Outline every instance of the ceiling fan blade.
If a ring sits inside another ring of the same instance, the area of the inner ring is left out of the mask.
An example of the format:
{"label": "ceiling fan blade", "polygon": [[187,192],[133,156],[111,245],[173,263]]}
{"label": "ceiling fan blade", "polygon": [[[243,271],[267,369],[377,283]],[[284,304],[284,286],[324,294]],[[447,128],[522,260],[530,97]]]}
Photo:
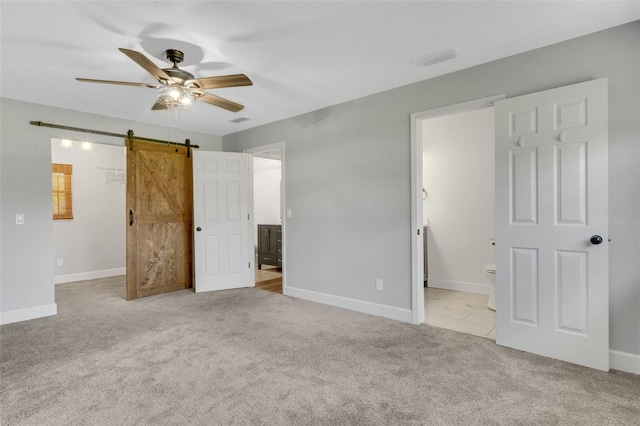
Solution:
{"label": "ceiling fan blade", "polygon": [[208,93],[202,92],[193,92],[199,101],[202,101],[221,108],[226,109],[233,112],[237,112],[243,109],[244,106],[228,100]]}
{"label": "ceiling fan blade", "polygon": [[185,82],[185,85],[193,84],[193,85],[202,90],[207,89],[213,89],[230,87],[249,86],[253,85],[252,81],[244,74],[237,74],[233,75],[230,75],[200,78],[193,80],[189,80]]}
{"label": "ceiling fan blade", "polygon": [[141,53],[139,52],[123,48],[119,48],[120,51],[126,55],[135,62],[146,70],[152,75],[160,82],[172,82],[172,78],[160,68]]}
{"label": "ceiling fan blade", "polygon": [[97,83],[108,84],[118,85],[135,86],[151,88],[156,88],[161,87],[158,85],[144,83],[126,82],[121,81],[103,80],[94,79],[80,78],[76,78],[76,80],[83,82]]}
{"label": "ceiling fan blade", "polygon": [[169,108],[167,106],[162,104],[158,102],[157,102],[152,106],[151,110],[165,110]]}

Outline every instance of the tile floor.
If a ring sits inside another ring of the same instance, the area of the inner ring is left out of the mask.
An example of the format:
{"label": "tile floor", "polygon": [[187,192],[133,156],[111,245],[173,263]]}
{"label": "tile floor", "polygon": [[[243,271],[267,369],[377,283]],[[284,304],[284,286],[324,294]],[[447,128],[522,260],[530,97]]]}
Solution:
{"label": "tile floor", "polygon": [[495,339],[495,312],[487,308],[488,296],[486,295],[440,289],[427,287],[425,293],[425,324],[436,326],[478,336]]}

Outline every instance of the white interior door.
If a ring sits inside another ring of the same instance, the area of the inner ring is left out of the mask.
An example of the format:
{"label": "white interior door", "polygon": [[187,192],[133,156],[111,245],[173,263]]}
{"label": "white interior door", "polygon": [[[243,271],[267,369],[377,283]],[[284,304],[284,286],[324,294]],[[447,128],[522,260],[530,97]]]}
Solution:
{"label": "white interior door", "polygon": [[608,145],[607,79],[600,79],[496,102],[496,202],[497,344],[603,370],[609,370],[608,278]]}
{"label": "white interior door", "polygon": [[195,292],[255,286],[255,276],[253,268],[253,256],[252,215],[250,211],[250,184],[252,173],[248,154],[201,151],[193,151],[194,231]]}

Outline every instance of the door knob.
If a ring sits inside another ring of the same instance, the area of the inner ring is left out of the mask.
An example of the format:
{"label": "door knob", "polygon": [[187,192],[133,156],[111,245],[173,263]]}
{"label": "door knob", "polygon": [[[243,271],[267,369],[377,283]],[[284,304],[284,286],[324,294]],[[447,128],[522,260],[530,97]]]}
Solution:
{"label": "door knob", "polygon": [[603,238],[602,237],[598,235],[595,235],[590,238],[590,240],[591,244],[596,245],[598,245],[602,243],[603,242]]}
{"label": "door knob", "polygon": [[197,227],[196,230],[196,231],[200,232],[202,230],[201,227]]}

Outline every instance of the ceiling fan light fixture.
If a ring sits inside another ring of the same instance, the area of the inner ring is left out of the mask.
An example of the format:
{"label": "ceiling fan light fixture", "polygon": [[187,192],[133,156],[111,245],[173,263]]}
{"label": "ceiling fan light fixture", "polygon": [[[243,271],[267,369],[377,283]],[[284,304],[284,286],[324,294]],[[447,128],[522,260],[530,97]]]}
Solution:
{"label": "ceiling fan light fixture", "polygon": [[162,86],[156,90],[156,102],[157,102],[170,108],[184,108],[192,106],[195,102],[195,96],[189,88],[175,85],[171,85],[167,86]]}
{"label": "ceiling fan light fixture", "polygon": [[188,107],[192,106],[195,102],[195,96],[187,89],[186,91],[188,95],[189,96],[183,96],[180,98],[180,102],[182,107]]}

